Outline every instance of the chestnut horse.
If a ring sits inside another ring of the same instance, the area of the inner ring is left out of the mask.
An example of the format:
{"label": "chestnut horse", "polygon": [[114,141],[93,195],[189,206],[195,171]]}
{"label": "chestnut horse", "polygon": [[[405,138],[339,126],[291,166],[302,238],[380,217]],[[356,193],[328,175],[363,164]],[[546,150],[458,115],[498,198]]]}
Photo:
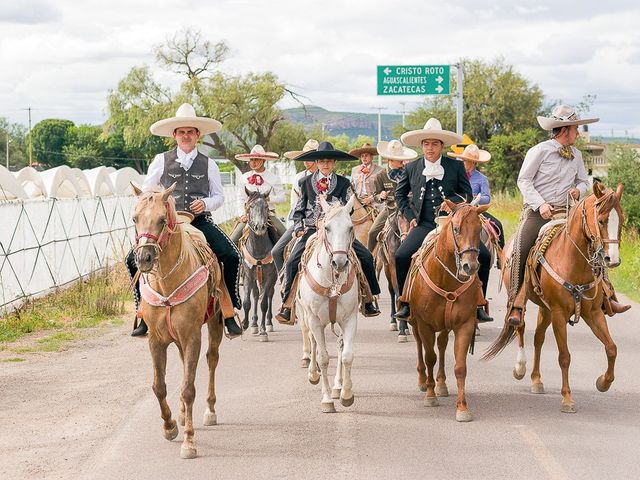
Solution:
{"label": "chestnut horse", "polygon": [[355,198],[351,218],[354,229],[355,238],[359,240],[363,245],[367,245],[369,232],[377,215],[376,209],[372,206],[363,204],[358,197],[354,194]]}
{"label": "chestnut horse", "polygon": [[[472,419],[465,397],[466,357],[473,338],[476,325],[476,309],[482,298],[481,286],[477,274],[479,266],[478,260],[481,226],[480,214],[488,209],[489,205],[476,206],[466,203],[456,204],[445,198],[446,204],[451,211],[433,245],[426,253],[421,249],[412,262],[411,272],[415,277],[409,289],[405,289],[405,298],[410,304],[411,316],[410,320],[416,342],[418,361],[417,365],[418,381],[421,390],[426,391],[424,402],[425,406],[438,406],[437,391],[443,396],[447,396],[446,379],[444,371],[444,352],[449,332],[454,331],[454,348],[455,364],[454,371],[457,381],[456,421],[466,422]],[[436,357],[434,346],[437,332],[441,332],[438,336],[438,346],[441,352],[437,379],[433,373]]]}
{"label": "chestnut horse", "polygon": [[[207,310],[209,298],[221,273],[220,268],[202,236],[200,240],[193,241],[191,236],[199,233],[196,229],[177,222],[175,202],[171,194],[176,186],[175,182],[169,189],[144,193],[134,184],[134,190],[139,199],[133,215],[136,231],[135,260],[141,274],[142,312],[149,329],[149,344],[154,370],[153,390],[159,402],[163,424],[164,435],[167,440],[173,440],[178,434],[178,427],[166,400],[167,392],[165,380],[167,357],[167,347],[172,343],[176,344],[184,366],[181,392],[179,421],[184,427],[184,437],[180,454],[181,458],[194,458],[197,453],[193,438],[194,434],[192,411],[195,395],[194,381],[201,348],[201,329]],[[219,346],[224,332],[219,308],[215,308],[214,314],[207,319],[209,343],[207,353],[209,376],[207,407],[204,416],[204,425],[216,425],[215,401],[215,372],[219,357]]]}
{"label": "chestnut horse", "polygon": [[[540,373],[540,355],[547,328],[552,325],[559,353],[558,359],[562,374],[562,412],[572,413],[576,411],[569,384],[570,354],[567,341],[567,323],[575,324],[582,317],[596,336],[604,345],[608,363],[605,373],[597,378],[596,387],[601,392],[607,391],[614,379],[614,367],[618,349],[610,336],[603,308],[604,292],[606,285],[606,269],[618,266],[621,262],[619,250],[621,228],[623,224],[623,215],[620,204],[623,188],[621,183],[614,192],[598,182],[593,185],[593,194],[588,196],[571,209],[566,222],[552,239],[542,254],[535,247],[529,259],[525,279],[528,298],[539,306],[534,342],[534,364],[531,376],[531,393],[545,393]],[[524,321],[517,328],[506,323],[499,337],[482,358],[489,359],[500,353],[516,335],[520,344],[513,374],[515,378],[522,379],[526,371],[526,359],[524,351]],[[503,261],[504,268],[503,275],[504,281],[508,281],[509,275],[508,268]]]}

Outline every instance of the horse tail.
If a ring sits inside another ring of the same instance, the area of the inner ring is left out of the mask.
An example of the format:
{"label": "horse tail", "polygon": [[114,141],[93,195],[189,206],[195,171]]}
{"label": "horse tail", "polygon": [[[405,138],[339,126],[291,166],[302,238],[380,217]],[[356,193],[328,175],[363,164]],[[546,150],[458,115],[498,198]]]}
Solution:
{"label": "horse tail", "polygon": [[487,350],[484,354],[481,359],[483,361],[487,361],[492,359],[503,351],[506,346],[515,338],[516,334],[516,329],[506,321],[498,337],[494,342]]}

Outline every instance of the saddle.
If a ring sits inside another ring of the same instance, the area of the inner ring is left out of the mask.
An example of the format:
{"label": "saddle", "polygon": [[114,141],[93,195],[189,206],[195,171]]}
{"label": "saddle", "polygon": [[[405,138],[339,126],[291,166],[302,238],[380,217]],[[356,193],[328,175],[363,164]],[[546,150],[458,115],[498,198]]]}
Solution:
{"label": "saddle", "polygon": [[197,241],[206,244],[206,239],[201,231],[191,225],[192,222],[195,217],[190,212],[182,211],[177,211],[177,222],[181,224],[183,230],[187,232],[190,237],[194,242]]}

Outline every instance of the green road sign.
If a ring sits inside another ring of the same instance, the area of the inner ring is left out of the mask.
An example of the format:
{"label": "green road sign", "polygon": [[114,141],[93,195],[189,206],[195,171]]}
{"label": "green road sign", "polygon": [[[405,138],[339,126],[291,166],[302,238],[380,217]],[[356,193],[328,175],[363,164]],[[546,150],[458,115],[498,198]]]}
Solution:
{"label": "green road sign", "polygon": [[377,95],[444,95],[450,93],[450,65],[383,65],[377,67]]}

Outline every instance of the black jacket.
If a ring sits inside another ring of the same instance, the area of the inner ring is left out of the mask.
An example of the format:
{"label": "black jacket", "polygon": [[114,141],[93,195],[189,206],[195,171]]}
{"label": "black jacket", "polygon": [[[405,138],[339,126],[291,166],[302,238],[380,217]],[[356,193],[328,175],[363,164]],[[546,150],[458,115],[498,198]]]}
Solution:
{"label": "black jacket", "polygon": [[[314,186],[318,177],[317,172],[308,176],[300,182],[300,197],[293,213],[294,229],[296,231],[306,228],[314,228],[322,210],[318,198],[317,190]],[[339,201],[344,205],[348,201],[350,189],[350,183],[348,179],[340,175],[335,174],[335,181],[330,186],[325,197],[329,203]]]}
{"label": "black jacket", "polygon": [[[405,166],[406,175],[400,180],[395,192],[396,202],[404,217],[411,221],[412,219],[420,220],[424,192],[427,187],[426,177],[422,173],[424,166],[424,158],[420,158]],[[444,196],[453,202],[472,201],[472,189],[462,161],[451,159],[442,155],[441,164],[445,172],[442,180],[432,179],[435,188],[442,187]],[[442,199],[439,194],[434,200],[435,207],[442,203]],[[410,191],[413,196],[412,200],[408,198]],[[411,208],[412,204],[415,210]]]}

